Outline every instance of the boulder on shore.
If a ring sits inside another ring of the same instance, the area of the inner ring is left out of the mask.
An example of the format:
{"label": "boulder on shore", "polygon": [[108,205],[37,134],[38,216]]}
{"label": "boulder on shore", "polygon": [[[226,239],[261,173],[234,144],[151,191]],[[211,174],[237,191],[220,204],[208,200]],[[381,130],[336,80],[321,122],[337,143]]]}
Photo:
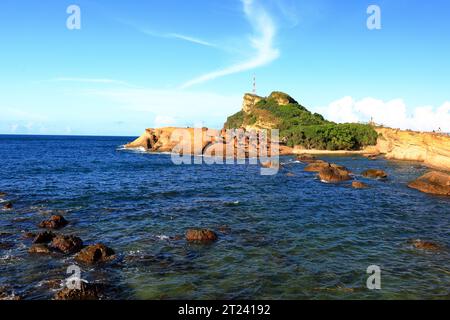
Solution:
{"label": "boulder on shore", "polygon": [[80,283],[80,288],[78,289],[65,288],[56,293],[54,299],[57,300],[99,300],[102,295],[102,286],[98,284],[86,283],[82,281]]}
{"label": "boulder on shore", "polygon": [[322,168],[319,172],[319,177],[321,181],[332,183],[336,183],[344,181],[347,181],[352,179],[349,174],[348,170],[343,170],[336,167],[330,166]]}
{"label": "boulder on shore", "polygon": [[115,254],[114,250],[102,244],[96,244],[94,245],[90,245],[83,249],[75,256],[75,260],[87,264],[92,264],[106,262],[115,258],[114,254]]}
{"label": "boulder on shore", "polygon": [[81,250],[83,245],[82,240],[78,237],[74,236],[70,236],[58,235],[51,241],[50,248],[63,253],[68,254],[75,253]]}
{"label": "boulder on shore", "polygon": [[428,173],[409,183],[408,187],[418,190],[425,193],[439,195],[450,196],[450,174],[445,173],[441,172],[433,171]]}
{"label": "boulder on shore", "polygon": [[363,177],[375,179],[384,179],[388,177],[387,173],[385,171],[377,169],[371,169],[364,171],[362,174]]}
{"label": "boulder on shore", "polygon": [[186,231],[186,240],[190,242],[212,242],[216,241],[218,237],[217,237],[216,233],[210,230],[206,229],[190,229]]}
{"label": "boulder on shore", "polygon": [[40,228],[55,229],[60,229],[64,227],[68,224],[68,221],[61,215],[52,215],[49,220],[42,221],[39,225]]}

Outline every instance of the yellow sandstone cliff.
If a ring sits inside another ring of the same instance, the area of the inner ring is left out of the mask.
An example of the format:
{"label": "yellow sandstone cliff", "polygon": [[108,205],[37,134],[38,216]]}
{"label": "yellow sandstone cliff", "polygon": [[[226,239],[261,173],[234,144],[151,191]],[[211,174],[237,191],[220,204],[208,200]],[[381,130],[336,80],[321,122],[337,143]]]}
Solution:
{"label": "yellow sandstone cliff", "polygon": [[385,155],[387,159],[406,160],[423,162],[426,166],[446,171],[450,171],[450,136],[445,134],[430,133],[424,132],[405,131],[396,129],[384,128],[375,128],[379,135],[377,146],[377,151]]}

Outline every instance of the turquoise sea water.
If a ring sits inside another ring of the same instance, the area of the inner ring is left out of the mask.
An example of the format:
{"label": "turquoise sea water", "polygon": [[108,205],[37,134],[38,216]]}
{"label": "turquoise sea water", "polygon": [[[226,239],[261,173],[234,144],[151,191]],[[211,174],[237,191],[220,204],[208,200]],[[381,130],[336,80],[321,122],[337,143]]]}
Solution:
{"label": "turquoise sea water", "polygon": [[[261,176],[258,165],[173,165],[169,155],[123,151],[119,147],[134,138],[96,137],[56,137],[0,136],[0,191],[9,194],[0,201],[12,201],[15,209],[8,211],[0,209],[0,285],[28,299],[49,299],[55,293],[45,285],[45,280],[62,280],[68,277],[65,269],[74,262],[72,256],[31,256],[26,252],[31,242],[21,237],[24,231],[38,232],[37,224],[51,214],[63,214],[71,223],[59,232],[80,236],[86,244],[101,242],[113,248],[118,254],[114,262],[96,267],[81,266],[83,279],[109,284],[108,298],[116,299],[346,299],[424,299],[450,298],[450,199],[427,195],[407,188],[406,183],[427,171],[419,163],[378,160],[370,161],[361,157],[323,157],[326,160],[346,166],[371,187],[365,190],[354,190],[346,183],[335,185],[321,183],[314,174],[303,172],[304,164],[295,162],[293,157],[283,157],[284,168],[275,176]],[[169,238],[183,233],[189,227],[205,227],[217,231],[220,240],[210,245],[195,245]],[[366,288],[367,270],[368,265],[380,265],[382,272],[382,289],[374,292]],[[437,242],[447,248],[437,253],[414,249],[407,240],[418,238]],[[368,168],[378,168],[387,171],[389,178],[385,181],[365,180],[357,174]],[[285,176],[289,171],[296,176]]]}

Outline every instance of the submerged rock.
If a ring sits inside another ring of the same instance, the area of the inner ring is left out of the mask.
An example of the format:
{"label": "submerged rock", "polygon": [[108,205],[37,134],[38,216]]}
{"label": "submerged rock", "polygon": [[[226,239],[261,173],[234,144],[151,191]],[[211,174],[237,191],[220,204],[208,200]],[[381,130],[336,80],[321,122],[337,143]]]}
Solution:
{"label": "submerged rock", "polygon": [[445,173],[441,172],[433,171],[428,173],[409,183],[408,187],[418,190],[425,193],[432,194],[450,196],[450,174]]}
{"label": "submerged rock", "polygon": [[7,210],[9,210],[13,208],[13,204],[10,202],[5,202],[7,203],[3,204],[3,208]]}
{"label": "submerged rock", "polygon": [[82,240],[78,237],[74,236],[70,236],[58,235],[51,241],[50,248],[63,253],[68,254],[75,253],[81,250],[83,245]]}
{"label": "submerged rock", "polygon": [[60,229],[64,227],[68,224],[68,221],[61,215],[52,215],[49,220],[42,221],[39,225],[40,228],[55,229]]}
{"label": "submerged rock", "polygon": [[288,174],[287,172],[285,176],[289,177],[293,177],[296,175],[294,173],[290,172],[288,172]]}
{"label": "submerged rock", "polygon": [[352,183],[352,187],[355,189],[365,189],[369,187],[368,185],[362,182],[358,181],[353,181]]}
{"label": "submerged rock", "polygon": [[306,154],[302,154],[297,156],[297,160],[303,162],[307,163],[311,163],[317,161],[316,157],[312,155]]}
{"label": "submerged rock", "polygon": [[34,244],[29,248],[28,253],[33,254],[50,254],[51,252],[50,248],[45,244]]}
{"label": "submerged rock", "polygon": [[56,236],[57,235],[50,231],[46,231],[38,234],[34,237],[33,243],[37,244],[46,243],[50,243]]}
{"label": "submerged rock", "polygon": [[56,293],[54,299],[57,300],[98,300],[102,297],[103,293],[103,286],[98,284],[86,283],[81,281],[79,289],[75,289],[65,288]]}
{"label": "submerged rock", "polygon": [[97,244],[91,245],[83,249],[75,256],[75,260],[83,263],[90,264],[100,263],[110,261],[115,258],[114,254],[115,254],[114,250],[102,244]]}
{"label": "submerged rock", "polygon": [[0,198],[6,197],[7,195],[7,193],[1,192],[0,193]]}
{"label": "submerged rock", "polygon": [[29,239],[33,238],[33,240],[36,236],[36,234],[31,232],[25,232],[23,233],[22,234],[22,239]]}
{"label": "submerged rock", "polygon": [[0,250],[7,250],[12,248],[13,247],[15,246],[11,243],[5,242],[7,243],[1,242],[0,243]]}
{"label": "submerged rock", "polygon": [[188,229],[186,233],[186,240],[190,242],[212,242],[216,241],[218,237],[217,237],[216,233],[210,230],[206,229]]}
{"label": "submerged rock", "polygon": [[322,168],[319,172],[319,177],[321,181],[329,182],[330,183],[336,183],[344,181],[347,181],[352,179],[349,174],[350,173],[346,170],[340,169],[336,167],[335,167],[330,166]]}
{"label": "submerged rock", "polygon": [[426,241],[418,239],[411,241],[412,245],[417,249],[432,251],[438,251],[442,249],[442,246],[436,243],[430,241]]}
{"label": "submerged rock", "polygon": [[363,177],[375,179],[384,179],[388,177],[387,173],[385,171],[376,169],[371,169],[364,171],[362,174]]}

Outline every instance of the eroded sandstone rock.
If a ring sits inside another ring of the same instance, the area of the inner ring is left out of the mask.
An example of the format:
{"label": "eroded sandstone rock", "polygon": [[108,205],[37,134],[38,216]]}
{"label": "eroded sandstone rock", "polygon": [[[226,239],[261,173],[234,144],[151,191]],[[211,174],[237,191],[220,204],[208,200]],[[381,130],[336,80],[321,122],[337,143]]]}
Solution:
{"label": "eroded sandstone rock", "polygon": [[114,250],[102,244],[96,244],[94,245],[90,245],[83,249],[75,256],[75,260],[87,264],[92,264],[101,263],[105,262],[110,261],[115,258],[114,254],[115,254]]}
{"label": "eroded sandstone rock", "polygon": [[49,247],[57,251],[67,254],[75,253],[81,250],[83,245],[82,241],[79,237],[73,236],[56,235],[58,236],[54,237]]}
{"label": "eroded sandstone rock", "polygon": [[[50,231],[46,231],[38,234],[34,237],[33,243],[35,244],[50,243],[56,236],[57,235]],[[30,236],[32,235],[31,233]]]}
{"label": "eroded sandstone rock", "polygon": [[332,183],[336,183],[344,181],[351,180],[352,179],[349,174],[348,170],[338,168],[338,167],[329,166],[322,168],[319,172],[319,177],[321,181]]}
{"label": "eroded sandstone rock", "polygon": [[42,221],[39,225],[40,228],[55,229],[60,229],[64,227],[68,224],[68,221],[61,215],[52,215],[48,220]]}
{"label": "eroded sandstone rock", "polygon": [[81,282],[80,283],[80,289],[75,289],[65,288],[56,293],[54,299],[57,300],[98,300],[102,297],[103,293],[103,285]]}
{"label": "eroded sandstone rock", "polygon": [[189,229],[188,231],[187,229],[185,236],[186,236],[186,240],[190,242],[212,242],[216,241],[218,237],[217,237],[216,233],[211,230],[207,229]]}
{"label": "eroded sandstone rock", "polygon": [[29,248],[28,252],[31,254],[50,254],[51,252],[50,248],[45,244],[41,244],[43,243],[39,244],[34,244]]}
{"label": "eroded sandstone rock", "polygon": [[317,161],[316,157],[312,155],[306,154],[302,154],[297,156],[297,160],[306,163],[311,163]]}
{"label": "eroded sandstone rock", "polygon": [[388,177],[387,173],[385,171],[377,169],[371,169],[364,171],[362,174],[363,177],[375,179],[384,179]]}
{"label": "eroded sandstone rock", "polygon": [[442,246],[434,242],[421,240],[420,239],[416,239],[411,241],[412,245],[417,249],[432,251],[437,251],[442,250]]}
{"label": "eroded sandstone rock", "polygon": [[409,183],[407,187],[413,188],[425,193],[439,195],[450,196],[450,174],[445,173],[441,172],[433,171],[428,173]]}
{"label": "eroded sandstone rock", "polygon": [[355,189],[365,189],[369,187],[368,185],[362,182],[358,181],[353,181],[352,183],[352,187]]}

